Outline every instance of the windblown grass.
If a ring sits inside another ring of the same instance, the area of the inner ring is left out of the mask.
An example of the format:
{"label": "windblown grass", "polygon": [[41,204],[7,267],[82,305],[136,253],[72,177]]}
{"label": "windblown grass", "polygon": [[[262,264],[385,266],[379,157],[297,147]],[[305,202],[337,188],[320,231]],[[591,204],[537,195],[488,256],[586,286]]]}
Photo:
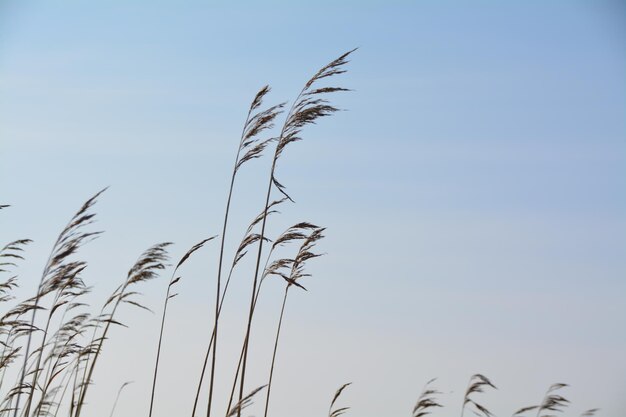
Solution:
{"label": "windblown grass", "polygon": [[[151,377],[152,384],[146,414],[151,417],[159,405],[155,398],[169,303],[178,295],[174,290],[181,279],[178,271],[183,264],[198,256],[198,251],[213,239],[220,241],[215,276],[207,279],[215,284],[215,292],[206,297],[214,312],[206,328],[210,338],[198,367],[199,379],[195,392],[189,393],[189,403],[193,397],[192,417],[196,417],[200,401],[207,400],[206,417],[216,413],[229,417],[240,416],[258,394],[265,390],[264,417],[271,416],[270,400],[276,375],[276,367],[288,296],[294,288],[305,290],[306,266],[309,261],[320,256],[315,247],[324,239],[325,228],[308,221],[298,222],[275,237],[268,236],[268,218],[278,213],[279,206],[294,202],[285,185],[277,179],[277,166],[289,146],[303,139],[304,128],[338,111],[328,98],[328,94],[350,91],[346,88],[324,85],[344,72],[353,50],[343,54],[317,71],[306,82],[289,108],[285,102],[267,106],[263,105],[271,90],[269,86],[262,87],[253,98],[248,110],[236,150],[222,219],[220,224],[221,234],[203,240],[191,247],[173,267],[165,291]],[[103,234],[91,229],[96,215],[93,210],[104,189],[86,201],[61,231],[51,250],[34,295],[7,309],[0,317],[0,392],[3,396],[0,408],[0,417],[62,416],[73,417],[89,414],[85,409],[95,370],[109,337],[112,326],[124,326],[123,307],[149,309],[140,300],[139,286],[156,278],[168,268],[170,242],[157,243],[143,252],[99,310],[93,311],[85,299],[91,289],[83,280],[88,263],[77,258],[81,247]],[[233,273],[249,253],[254,254],[253,269],[249,271],[250,301],[242,315],[246,318],[245,329],[235,373],[228,381],[218,381],[220,318]],[[266,385],[252,389],[246,386],[255,313],[263,284],[268,279],[280,279],[285,285],[269,365]],[[229,218],[238,174],[249,161],[263,157],[268,150],[270,161],[265,182],[267,191],[237,244],[231,262],[225,258],[230,229]],[[7,276],[0,284],[0,307],[15,301],[12,294],[19,282],[16,273],[30,239],[18,239],[0,248],[0,273]],[[548,417],[562,411],[570,402],[558,393],[566,384],[553,384],[539,404],[520,408],[512,416],[521,417],[534,413],[536,417]],[[476,398],[487,388],[497,388],[485,375],[477,374],[471,376],[463,398],[461,417],[467,412],[490,417],[494,414]],[[433,379],[425,385],[411,413],[412,417],[423,417],[442,407],[439,398],[441,392],[432,387]],[[332,397],[328,412],[328,417],[338,417],[348,412],[350,407],[336,405],[350,383],[341,386]],[[231,387],[226,409],[217,411],[213,399],[217,383]],[[120,385],[109,415],[114,416],[120,394],[131,382]],[[8,369],[16,369],[17,377],[14,383],[5,382]],[[599,409],[589,409],[580,416],[593,417]],[[275,123],[288,107],[279,129],[275,130]],[[3,211],[11,206],[0,205]]]}

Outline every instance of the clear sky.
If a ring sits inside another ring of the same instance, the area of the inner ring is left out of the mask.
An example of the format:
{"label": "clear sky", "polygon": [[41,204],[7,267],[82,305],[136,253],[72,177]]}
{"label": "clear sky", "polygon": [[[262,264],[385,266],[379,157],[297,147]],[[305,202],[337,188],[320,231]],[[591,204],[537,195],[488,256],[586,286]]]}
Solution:
{"label": "clear sky", "polygon": [[[407,416],[424,382],[437,375],[445,407],[434,415],[456,416],[469,375],[480,372],[490,376],[500,390],[480,397],[499,416],[538,402],[551,382],[566,382],[572,386],[562,393],[572,401],[568,416],[599,406],[606,417],[626,416],[626,7],[619,1],[236,2],[162,1],[0,1],[0,203],[14,206],[0,214],[1,243],[24,236],[34,239],[21,272],[23,296],[32,294],[54,237],[84,200],[104,186],[111,186],[98,204],[99,227],[107,232],[81,253],[91,264],[84,278],[93,285],[95,306],[121,281],[139,253],[154,242],[174,241],[174,258],[203,237],[219,233],[231,165],[247,106],[256,91],[267,82],[274,87],[268,102],[291,100],[317,68],[349,49],[360,47],[339,83],[355,91],[332,98],[344,111],[305,131],[305,139],[288,150],[279,167],[279,177],[297,201],[272,220],[271,233],[305,219],[327,227],[323,258],[311,264],[307,293],[295,291],[289,299],[276,372],[272,416],[323,416],[335,389],[344,382],[354,382],[343,398],[354,417]],[[217,245],[206,247],[187,265],[168,323],[156,417],[187,415],[210,326]],[[120,400],[117,417],[146,416],[151,365],[158,328],[157,315],[127,309],[124,318],[131,329],[116,329],[106,350],[90,401],[90,416],[107,413],[120,383],[135,380]],[[226,303],[217,392],[221,407],[241,338],[251,265],[244,264]],[[249,164],[239,179],[234,205],[229,251],[262,205],[268,158]],[[267,285],[254,332],[250,387],[264,383],[283,284]],[[144,287],[144,301],[158,313],[167,278]]]}

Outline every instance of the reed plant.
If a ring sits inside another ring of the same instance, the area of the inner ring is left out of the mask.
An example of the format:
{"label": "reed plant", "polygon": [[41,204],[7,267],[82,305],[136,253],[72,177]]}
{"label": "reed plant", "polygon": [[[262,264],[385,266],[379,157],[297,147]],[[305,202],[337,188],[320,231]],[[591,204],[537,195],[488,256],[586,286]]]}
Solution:
{"label": "reed plant", "polygon": [[[91,291],[84,278],[89,272],[87,262],[79,258],[80,248],[103,234],[92,229],[95,218],[94,207],[106,189],[98,192],[84,203],[61,231],[53,245],[33,295],[17,304],[13,295],[19,281],[16,271],[23,260],[29,239],[16,239],[0,248],[0,307],[4,309],[0,316],[0,417],[68,416],[79,417],[94,413],[86,411],[87,398],[94,381],[94,373],[108,343],[113,325],[125,327],[123,315],[126,307],[150,310],[140,299],[140,286],[171,269],[164,293],[159,325],[155,331],[155,349],[149,400],[146,400],[146,416],[152,417],[158,406],[158,379],[170,302],[178,295],[176,288],[181,279],[180,268],[188,261],[199,256],[201,249],[212,240],[219,242],[214,274],[206,278],[216,291],[206,297],[213,314],[204,323],[209,340],[198,363],[198,383],[188,399],[192,405],[191,417],[197,417],[200,401],[207,401],[206,416],[218,413],[227,417],[238,417],[264,391],[263,417],[271,416],[271,402],[280,342],[284,332],[287,301],[293,289],[306,290],[303,281],[310,276],[306,269],[308,262],[320,256],[316,248],[324,238],[325,228],[307,220],[295,223],[276,236],[270,236],[269,218],[279,214],[280,205],[294,202],[284,183],[278,180],[278,165],[290,145],[303,139],[305,128],[339,111],[329,100],[329,95],[350,90],[334,85],[335,78],[345,72],[352,49],[323,66],[306,81],[290,106],[285,102],[265,105],[272,88],[264,86],[254,96],[247,110],[228,182],[223,215],[217,228],[220,234],[202,240],[186,251],[172,269],[169,264],[171,242],[158,243],[143,251],[99,310],[93,311],[86,297]],[[222,311],[234,272],[251,253],[253,270],[239,274],[249,278],[249,301],[241,313],[245,321],[235,373],[226,381],[217,381],[217,368],[224,361],[219,353]],[[284,283],[271,356],[267,358],[267,383],[259,388],[246,385],[251,359],[250,353],[255,315],[263,284],[273,278]],[[264,195],[246,225],[237,232],[229,222],[238,174],[251,161],[267,155],[267,170],[263,176]],[[463,398],[461,417],[468,411],[488,417],[494,414],[476,400],[476,395],[496,386],[481,373],[471,376]],[[557,393],[566,384],[553,384],[539,404],[519,409],[512,416],[521,417],[533,412],[538,417],[544,417],[563,410],[570,402]],[[430,380],[419,395],[411,413],[412,417],[423,417],[442,407],[440,400],[441,392],[431,386],[435,380]],[[337,405],[350,383],[341,386],[334,394],[328,410],[328,417],[338,417],[348,412],[350,407]],[[231,387],[226,409],[217,411],[214,398],[217,383]],[[109,415],[114,416],[121,393],[130,386],[130,381],[120,385]],[[599,409],[589,409],[580,416],[593,417]],[[241,238],[233,245],[232,233],[240,234]],[[3,214],[10,205],[0,205]]]}

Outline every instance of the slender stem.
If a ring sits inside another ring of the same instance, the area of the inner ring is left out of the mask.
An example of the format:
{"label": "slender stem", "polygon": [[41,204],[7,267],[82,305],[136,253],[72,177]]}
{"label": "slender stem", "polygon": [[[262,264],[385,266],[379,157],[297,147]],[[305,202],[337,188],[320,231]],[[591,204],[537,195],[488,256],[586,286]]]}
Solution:
{"label": "slender stem", "polygon": [[[74,368],[70,371],[69,375],[70,379],[65,383],[64,381],[66,377],[65,374],[61,381],[61,386],[64,387],[61,393],[61,397],[59,399],[57,403],[56,398],[56,392],[53,396],[52,404],[56,404],[56,409],[54,413],[53,417],[56,417],[60,408],[62,402],[68,387],[72,384],[71,378],[74,374],[74,382],[73,386],[75,390],[75,382],[77,378],[78,374],[78,368],[81,360],[77,358],[76,364]],[[71,416],[71,411],[69,415]]]}
{"label": "slender stem", "polygon": [[[238,170],[238,165],[246,130],[254,107],[251,106],[246,117],[246,121],[242,130],[240,142],[236,155],[230,182],[229,191],[225,210],[222,233],[220,239],[220,252],[218,264],[218,273],[216,287],[215,317],[213,330],[211,340],[213,344],[213,352],[212,356],[207,409],[207,417],[210,417],[212,406],[213,388],[214,384],[216,357],[217,353],[218,331],[219,317],[221,309],[220,295],[221,289],[221,277],[224,254],[225,238],[227,227],[230,208],[236,175]],[[206,366],[206,359],[205,361],[198,389],[200,389]],[[198,397],[197,395],[191,417],[195,417],[195,411]],[[211,345],[208,346],[207,353],[211,351]]]}
{"label": "slender stem", "polygon": [[169,282],[165,296],[162,316],[159,334],[158,345],[155,362],[150,404],[149,416],[152,415],[158,370],[159,363],[164,331],[165,322],[169,300],[176,295],[171,295],[171,290],[174,284],[179,281],[182,277],[175,277],[180,266],[190,257],[192,253],[199,249],[207,242],[215,237],[214,235],[213,237],[206,239],[192,247],[180,260],[173,271]]}
{"label": "slender stem", "polygon": [[33,329],[35,323],[36,315],[41,297],[41,291],[45,278],[50,271],[53,253],[61,241],[62,233],[57,239],[53,247],[53,249],[48,256],[38,287],[31,319],[26,346],[19,384],[19,388],[17,396],[16,403],[14,410],[13,417],[16,417],[19,410],[20,399],[22,391],[22,387],[26,373],[27,364],[30,351],[30,347],[32,339]]}
{"label": "slender stem", "polygon": [[[56,403],[56,408],[54,414],[50,411],[47,413],[53,417],[57,417],[62,402],[67,390],[70,385],[72,385],[75,391],[76,380],[78,376],[78,369],[80,362],[80,360],[77,356],[76,360],[76,364],[72,370],[64,375],[61,380],[60,385],[64,387],[62,391],[58,390],[54,393],[51,403],[52,404],[51,409]],[[72,412],[72,407],[70,407],[70,411],[68,414],[70,417]],[[56,401],[59,392],[61,393],[61,397]],[[72,376],[74,376],[74,383],[72,383]],[[65,381],[69,377],[66,383]]]}
{"label": "slender stem", "polygon": [[17,417],[19,409],[20,400],[22,392],[22,388],[26,375],[26,371],[28,359],[30,352],[30,347],[32,339],[33,329],[36,317],[36,313],[38,309],[39,303],[41,296],[41,290],[44,279],[48,272],[49,266],[51,259],[51,254],[48,260],[43,274],[37,290],[37,294],[35,298],[35,302],[31,317],[30,328],[28,332],[28,336],[25,351],[23,364],[22,366],[20,378],[18,386],[18,391],[15,408],[14,409],[13,417]]}
{"label": "slender stem", "polygon": [[[194,417],[198,402],[204,375],[212,347],[215,330],[214,330],[211,337],[205,356],[200,378],[192,411],[192,417]],[[230,269],[222,294],[220,302],[219,312],[221,315],[221,311],[229,285],[231,280],[235,265],[234,262]],[[233,397],[236,386],[238,380],[241,363],[243,356],[243,348],[239,360],[231,393],[227,410],[231,409]],[[255,306],[263,280],[262,278],[257,289],[257,291],[255,298]],[[270,256],[268,256],[265,267],[266,269]]]}
{"label": "slender stem", "polygon": [[51,315],[49,315],[47,320],[46,325],[43,331],[42,341],[39,353],[35,367],[32,381],[29,394],[27,398],[27,402],[23,415],[27,417],[29,415],[30,409],[34,395],[35,388],[37,384],[38,373],[43,352],[50,323]]}
{"label": "slender stem", "polygon": [[243,359],[243,357],[245,349],[245,345],[243,345],[241,351],[237,367],[235,374],[235,379],[234,379],[230,394],[228,406],[226,410],[227,416],[231,409],[237,385],[237,383],[239,379],[239,375]]}
{"label": "slender stem", "polygon": [[[30,391],[26,405],[24,416],[28,417],[34,396],[35,387],[37,386],[37,382],[40,368],[48,333],[50,323],[55,310],[54,309],[60,297],[70,283],[68,282],[57,291],[56,295],[47,319],[45,328],[43,333],[42,340],[39,350],[36,364],[31,385]],[[62,326],[62,320],[61,323]]]}
{"label": "slender stem", "polygon": [[269,404],[270,394],[271,389],[276,356],[280,333],[281,330],[285,307],[288,293],[289,285],[286,285],[280,316],[277,329],[272,359],[270,370],[269,381],[268,380],[266,399],[265,406],[264,417],[267,417]]}
{"label": "slender stem", "polygon": [[[210,417],[212,406],[213,387],[214,383],[216,358],[218,337],[218,327],[221,303],[220,304],[221,281],[221,274],[224,254],[225,238],[231,201],[233,192],[235,179],[237,171],[236,167],[239,157],[241,146],[240,146],[236,156],[235,165],[231,178],[225,213],[224,217],[222,234],[220,238],[220,254],[218,264],[218,275],[216,289],[215,318],[213,330],[211,338],[213,342],[213,352],[211,362],[211,368],[209,386],[209,390],[207,410],[207,417]],[[210,350],[210,345],[208,349]]]}
{"label": "slender stem", "polygon": [[[235,374],[235,378],[233,384],[230,395],[227,410],[227,414],[231,408],[233,404],[233,400],[240,371],[245,347],[245,343],[242,349]],[[254,304],[254,308],[256,308],[256,303],[257,303],[261,288],[264,281],[262,277],[259,283],[255,297]],[[267,265],[269,261],[272,251],[271,250],[266,261],[264,269],[265,270],[267,269]]]}
{"label": "slender stem", "polygon": [[[243,398],[248,349],[249,347],[249,338],[254,310],[255,298],[257,286],[259,269],[262,252],[269,203],[273,182],[273,176],[277,159],[275,156],[273,160],[267,192],[263,218],[256,262],[255,272],[251,297],[246,333],[244,341],[244,352],[241,370],[241,376],[239,394],[239,401]],[[238,410],[238,417],[240,416],[240,410]]]}
{"label": "slender stem", "polygon": [[79,417],[81,412],[84,401],[93,372],[95,368],[96,363],[101,351],[102,346],[107,334],[116,311],[121,301],[121,294],[123,294],[125,289],[125,285],[120,292],[120,297],[118,297],[110,315],[109,318],[98,343],[98,345],[94,354],[93,360],[90,366],[88,362],[86,365],[89,369],[86,379],[83,382],[84,386],[81,392],[76,406],[76,410],[75,417]]}
{"label": "slender stem", "polygon": [[[244,350],[239,393],[239,402],[243,397],[247,359],[250,332],[254,309],[259,270],[265,234],[265,231],[270,198],[274,177],[275,169],[279,154],[278,155],[279,146],[283,138],[291,116],[299,100],[307,87],[305,86],[300,92],[291,107],[286,117],[285,122],[282,127],[277,143],[271,167],[262,223],[254,276],[248,321],[247,325],[246,334],[244,341]],[[239,408],[237,415],[238,417],[242,414]]]}
{"label": "slender stem", "polygon": [[113,417],[120,395],[124,388],[132,382],[126,382],[122,384],[118,391],[113,405],[111,410],[110,417]]}
{"label": "slender stem", "polygon": [[[96,341],[96,337],[97,331],[100,327],[100,323],[99,319],[103,317],[103,313],[106,307],[106,303],[101,309],[97,320],[93,327],[93,330],[91,340],[87,347],[86,357],[84,361],[85,365],[82,378],[78,388],[79,390],[79,399],[83,396],[83,392],[88,384],[87,376],[89,368],[89,362],[90,360],[92,347]],[[122,284],[117,287],[113,294],[120,293],[125,289],[126,284]],[[69,417],[76,417],[78,416],[71,413],[70,412]],[[109,319],[112,319],[113,313],[109,317]],[[80,371],[81,370],[77,370],[77,376]],[[75,379],[75,384],[77,381]],[[72,395],[74,396],[74,392]]]}
{"label": "slender stem", "polygon": [[[78,375],[80,371],[80,357],[77,364],[77,369],[72,388],[72,394],[70,400],[70,410],[69,417],[71,417],[74,415],[76,406],[77,404],[76,397],[77,389],[80,397],[82,393],[83,383],[84,380],[82,378],[80,384],[78,380]],[[85,367],[89,366],[88,365],[88,360],[85,360]],[[77,384],[81,385],[77,387]]]}
{"label": "slender stem", "polygon": [[[196,393],[192,410],[192,417],[194,417],[196,412],[197,406],[206,369],[213,344],[215,335],[215,327],[212,332],[211,336],[206,352],[201,373]],[[220,305],[218,315],[220,314],[227,290],[228,289],[234,267],[231,267],[229,274],[224,287],[220,301]]]}
{"label": "slender stem", "polygon": [[111,410],[110,417],[113,417],[115,409],[117,405],[121,393],[123,386],[118,392],[115,399],[114,403]]}
{"label": "slender stem", "polygon": [[468,392],[472,382],[472,377],[470,377],[466,391],[466,393],[463,399],[463,401],[461,413],[461,417],[463,417],[466,404],[467,395],[467,391]]}
{"label": "slender stem", "polygon": [[[51,365],[51,361],[46,364],[46,368],[43,371],[46,376],[44,380],[45,381],[44,388],[41,395],[42,401],[47,392],[47,387],[55,368],[59,361],[59,357],[55,362],[54,366]],[[54,338],[54,343],[51,349],[51,352],[55,352],[59,346],[59,342],[61,333],[58,330]],[[68,309],[67,306],[64,310],[59,322],[63,325]],[[35,414],[38,407],[35,409]]]}
{"label": "slender stem", "polygon": [[[78,388],[79,388],[79,398],[81,398],[84,390],[88,384],[87,376],[89,369],[89,364],[91,353],[91,348],[95,343],[97,331],[100,327],[100,323],[96,322],[93,329],[91,341],[90,341],[84,362],[85,362],[85,366],[82,378]],[[120,285],[115,291],[122,291],[124,285]],[[103,312],[105,307],[103,307],[100,312],[99,317],[103,317]],[[71,412],[69,415],[70,417],[75,416]],[[79,371],[77,370],[77,376]]]}
{"label": "slender stem", "polygon": [[[242,364],[244,354],[247,344],[247,339],[242,347],[242,348],[238,362],[237,368],[235,374],[235,376],[232,387],[227,408],[227,413],[230,411],[233,404],[234,395],[239,377],[240,372]],[[254,301],[254,308],[256,308],[256,302],[257,302],[263,280],[261,280],[257,289]]]}
{"label": "slender stem", "polygon": [[[59,372],[55,372],[61,363],[62,358],[61,355],[58,355],[55,360],[53,365],[50,368],[50,375],[46,379],[44,384],[42,390],[41,398],[38,404],[34,409],[34,413],[36,416],[40,415],[40,411],[45,401],[45,397],[51,385],[53,380],[57,374],[61,372],[69,366],[69,364],[63,368]],[[77,337],[79,336],[79,333],[74,333],[71,337],[70,336],[63,346],[64,349]],[[61,378],[61,384],[67,375],[67,373]],[[51,403],[55,403],[52,400]],[[70,372],[73,373],[73,370]]]}
{"label": "slender stem", "polygon": [[[162,342],[164,327],[165,320],[167,309],[168,302],[170,297],[171,284],[171,280],[168,286],[164,302],[164,306],[163,310],[160,330],[156,357],[153,378],[151,394],[149,413],[149,417],[153,416],[152,415],[156,383]],[[115,405],[117,402],[117,397],[111,413],[112,416]],[[174,271],[174,275],[176,271]],[[119,391],[118,396],[119,398]]]}
{"label": "slender stem", "polygon": [[[72,392],[70,400],[70,409],[68,415],[70,417],[74,415],[75,411],[76,401],[75,402],[76,396],[77,386],[76,386],[78,379],[79,368],[77,368],[77,371],[74,380]],[[59,408],[57,408],[57,414],[59,410]],[[80,388],[81,388],[82,391],[82,385]]]}

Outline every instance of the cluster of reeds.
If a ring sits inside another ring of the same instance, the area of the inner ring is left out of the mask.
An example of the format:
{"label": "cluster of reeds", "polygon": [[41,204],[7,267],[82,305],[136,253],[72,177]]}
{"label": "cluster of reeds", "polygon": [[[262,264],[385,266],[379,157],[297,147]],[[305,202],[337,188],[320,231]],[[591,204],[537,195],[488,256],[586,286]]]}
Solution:
{"label": "cluster of reeds", "polygon": [[[214,303],[214,313],[207,330],[211,337],[199,366],[198,382],[193,403],[192,417],[203,415],[239,415],[254,395],[265,388],[265,416],[269,414],[271,390],[281,331],[288,295],[293,288],[305,289],[302,280],[307,277],[306,264],[320,255],[314,248],[323,237],[324,228],[307,221],[297,222],[277,236],[269,236],[268,219],[283,205],[294,201],[278,178],[277,168],[289,145],[302,139],[303,128],[339,110],[327,100],[329,94],[348,90],[341,87],[326,85],[327,81],[344,72],[349,56],[353,51],[349,51],[323,67],[308,80],[290,106],[285,102],[267,106],[264,102],[270,92],[270,86],[262,87],[251,102],[236,151],[220,234],[203,240],[186,252],[173,268],[164,297],[147,415],[151,417],[154,411],[162,342],[165,336],[168,305],[175,296],[176,285],[181,279],[177,271],[193,254],[211,240],[218,240],[219,252],[214,279],[215,293],[208,302]],[[144,251],[99,310],[94,312],[84,300],[90,289],[83,279],[88,263],[77,259],[79,249],[103,233],[91,230],[94,220],[93,208],[104,189],[85,202],[62,231],[53,246],[33,296],[9,309],[0,317],[0,392],[4,393],[0,407],[0,416],[23,417],[66,414],[70,417],[79,417],[83,414],[95,371],[112,326],[124,326],[120,314],[124,306],[147,309],[141,302],[137,288],[144,282],[153,279],[167,268],[169,242],[156,244]],[[253,256],[253,268],[250,272],[250,301],[245,313],[247,321],[236,371],[229,383],[232,387],[227,410],[215,410],[213,399],[221,331],[220,316],[235,270],[245,256]],[[251,330],[262,285],[268,279],[281,279],[284,283],[284,293],[265,387],[248,387],[246,377],[250,362]],[[245,229],[242,240],[236,244],[233,259],[226,259],[227,238],[230,234],[229,215],[237,177],[249,161],[259,158],[267,154],[271,161],[266,179],[267,191],[256,212]],[[17,240],[6,245],[0,252],[1,272],[10,274],[18,266],[29,240]],[[17,284],[17,276],[11,275],[0,286],[0,303],[7,305]],[[207,409],[201,411],[197,408],[201,400],[207,402]],[[15,369],[15,381],[3,381],[11,376],[10,369]],[[275,127],[282,115],[281,125]]]}
{"label": "cluster of reeds", "polygon": [[[556,413],[563,412],[569,403],[567,399],[554,392],[567,386],[567,384],[558,383],[550,386],[541,402],[537,405],[524,407],[514,412],[511,417],[531,417],[531,412],[535,413],[535,417],[556,417]],[[491,417],[495,415],[474,399],[475,394],[482,393],[486,387],[497,388],[486,376],[479,374],[470,376],[468,387],[463,398],[460,415],[462,417],[467,409],[477,416]],[[411,413],[411,417],[423,417],[430,414],[434,409],[444,407],[439,398],[442,393],[432,386],[436,378],[427,381]],[[351,383],[343,384],[335,393],[329,408],[328,417],[337,417],[347,412],[350,407],[341,407],[335,408],[335,404],[342,393]],[[600,409],[594,408],[585,411],[578,416],[582,417],[594,417]]]}
{"label": "cluster of reeds", "polygon": [[[176,295],[176,286],[180,281],[179,268],[207,243],[217,241],[219,249],[214,278],[215,292],[210,301],[215,311],[207,329],[210,339],[198,364],[197,387],[188,399],[193,405],[191,417],[220,415],[240,417],[242,410],[252,402],[254,396],[264,392],[264,417],[270,415],[272,386],[281,332],[288,296],[293,290],[304,289],[307,262],[321,255],[314,249],[324,236],[324,228],[308,221],[297,222],[276,236],[268,236],[269,217],[277,213],[281,205],[294,202],[278,178],[277,166],[291,143],[302,140],[303,128],[339,110],[327,100],[328,94],[346,91],[343,87],[325,85],[327,81],[345,72],[350,50],[323,67],[308,80],[290,106],[283,102],[268,106],[264,103],[270,91],[269,85],[261,88],[249,106],[234,160],[220,234],[204,239],[190,248],[173,267],[165,291],[157,340],[150,398],[146,400],[146,415],[151,417],[156,407],[155,399],[169,304]],[[155,244],[143,252],[121,280],[118,286],[95,312],[84,300],[91,288],[83,281],[88,263],[78,259],[79,249],[103,233],[92,230],[95,216],[93,209],[104,189],[86,201],[63,229],[54,243],[33,296],[7,309],[0,317],[0,417],[62,416],[79,417],[83,414],[96,367],[101,357],[112,326],[125,326],[120,316],[124,307],[148,309],[142,304],[138,287],[169,268],[168,242]],[[252,257],[253,269],[249,272],[250,298],[245,314],[247,319],[236,369],[230,381],[218,381],[231,387],[226,410],[217,410],[213,401],[219,352],[221,312],[235,271],[245,256]],[[272,354],[268,361],[267,384],[261,387],[248,387],[246,377],[250,362],[251,331],[262,286],[269,279],[280,279],[285,285],[274,337]],[[251,161],[266,155],[270,158],[265,197],[244,229],[243,238],[235,244],[232,258],[226,259],[227,238],[230,234],[229,216],[238,173]],[[0,303],[4,306],[13,301],[12,293],[18,282],[15,272],[30,240],[22,239],[7,244],[0,251],[0,271],[5,277],[0,284]],[[496,388],[485,376],[477,374],[471,377],[461,408],[461,417],[467,410],[490,417],[492,413],[474,398],[486,388]],[[520,409],[513,415],[520,417],[532,411],[539,417],[546,417],[548,412],[560,411],[569,401],[554,392],[565,384],[552,385],[541,404]],[[441,406],[431,380],[423,390],[412,412],[413,417],[421,417]],[[348,407],[335,407],[339,397],[350,384],[345,384],[334,395],[329,410],[329,417],[337,417],[348,411]],[[207,409],[199,410],[200,401],[206,401]],[[109,414],[113,416],[117,403],[117,397]],[[126,382],[119,389],[118,396],[130,382]],[[588,417],[595,413],[595,409],[582,414]]]}
{"label": "cluster of reeds", "polygon": [[[125,304],[146,309],[140,302],[135,287],[145,281],[155,278],[160,270],[164,269],[167,260],[166,243],[157,244],[145,251],[131,268],[125,278],[95,314],[90,311],[90,306],[82,301],[90,289],[84,282],[82,277],[87,266],[86,262],[75,259],[78,250],[85,244],[99,236],[101,232],[87,230],[94,220],[93,206],[103,190],[85,202],[61,232],[53,246],[34,295],[9,309],[0,316],[1,351],[0,356],[0,387],[6,386],[0,409],[1,416],[57,416],[61,411],[61,404],[67,402],[69,416],[79,416],[82,411],[93,373],[112,325],[122,325],[117,316],[119,308]],[[3,273],[10,273],[17,266],[16,262],[23,259],[24,246],[31,241],[24,239],[9,243],[0,250],[0,263]],[[13,299],[10,294],[17,284],[17,275],[12,275],[0,284],[1,302],[6,303]],[[19,366],[15,381],[7,381],[11,365]]]}

